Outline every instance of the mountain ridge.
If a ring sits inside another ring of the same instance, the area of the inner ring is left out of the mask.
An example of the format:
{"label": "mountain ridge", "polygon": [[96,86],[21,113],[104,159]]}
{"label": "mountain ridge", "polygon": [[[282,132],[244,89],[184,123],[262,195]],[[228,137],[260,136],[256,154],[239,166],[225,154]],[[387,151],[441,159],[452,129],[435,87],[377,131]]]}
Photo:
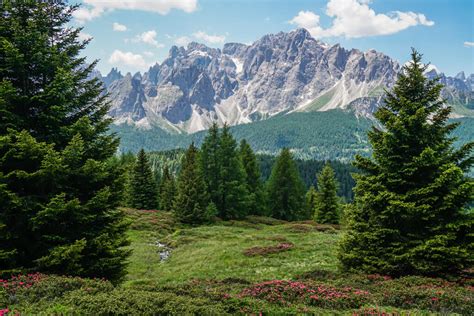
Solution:
{"label": "mountain ridge", "polygon": [[[340,44],[329,45],[314,39],[305,29],[266,35],[250,45],[235,43],[227,43],[221,48],[211,48],[196,42],[189,43],[187,48],[172,46],[168,57],[162,63],[151,66],[145,73],[128,74],[124,76],[114,67],[106,77],[98,77],[103,81],[111,102],[109,114],[117,124],[127,124],[142,128],[160,128],[173,133],[191,133],[207,129],[213,121],[235,125],[263,120],[283,113],[322,111],[340,109],[354,112],[358,116],[370,117],[381,103],[384,89],[392,87],[401,68],[400,64],[389,56],[374,50],[363,52],[357,49],[345,49]],[[441,83],[445,84],[442,95],[450,104],[455,105],[455,117],[472,116],[474,112],[474,75],[466,76],[463,71],[454,77],[445,76],[432,66],[427,68],[426,77],[439,76]]]}

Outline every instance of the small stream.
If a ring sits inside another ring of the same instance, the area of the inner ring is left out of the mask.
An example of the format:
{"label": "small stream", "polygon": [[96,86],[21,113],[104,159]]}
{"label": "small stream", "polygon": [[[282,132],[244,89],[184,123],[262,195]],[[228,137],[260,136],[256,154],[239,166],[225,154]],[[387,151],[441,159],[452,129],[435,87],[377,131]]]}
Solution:
{"label": "small stream", "polygon": [[160,257],[160,261],[162,262],[167,260],[170,257],[171,253],[171,248],[164,244],[159,241],[158,240],[155,244],[158,248],[158,252]]}

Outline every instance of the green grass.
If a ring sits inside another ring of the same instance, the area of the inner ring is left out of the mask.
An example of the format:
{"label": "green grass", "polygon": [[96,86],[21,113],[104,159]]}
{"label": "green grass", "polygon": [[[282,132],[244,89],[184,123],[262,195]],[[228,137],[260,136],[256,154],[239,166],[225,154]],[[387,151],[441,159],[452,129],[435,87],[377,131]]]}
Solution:
{"label": "green grass", "polygon": [[[337,267],[337,261],[334,252],[340,234],[316,231],[312,225],[300,224],[309,231],[294,232],[295,223],[280,223],[276,225],[252,224],[245,222],[229,222],[208,226],[179,229],[172,234],[160,238],[159,234],[142,231],[131,230],[129,235],[132,242],[133,255],[130,259],[129,273],[127,279],[129,284],[151,281],[160,284],[177,284],[189,281],[193,279],[215,279],[220,280],[231,277],[244,279],[254,282],[275,279],[291,279],[305,272],[317,269],[336,271]],[[291,250],[262,257],[258,256],[248,257],[243,254],[245,249],[257,246],[268,246],[277,245],[280,241],[290,242],[295,245]],[[173,248],[171,257],[166,261],[160,262],[156,247],[152,244],[158,240],[167,243]]]}

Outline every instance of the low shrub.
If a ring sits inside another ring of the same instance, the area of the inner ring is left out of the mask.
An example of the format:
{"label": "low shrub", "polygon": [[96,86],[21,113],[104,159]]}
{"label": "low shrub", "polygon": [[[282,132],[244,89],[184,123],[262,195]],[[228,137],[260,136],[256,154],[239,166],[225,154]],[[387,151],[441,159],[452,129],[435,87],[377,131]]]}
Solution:
{"label": "low shrub", "polygon": [[290,232],[295,233],[304,233],[309,232],[313,230],[313,227],[309,225],[305,224],[290,224],[287,230]]}
{"label": "low shrub", "polygon": [[272,303],[289,306],[296,303],[304,303],[311,306],[316,306],[324,308],[334,309],[357,308],[370,301],[371,295],[368,291],[357,289],[351,287],[337,288],[321,284],[306,284],[301,282],[280,280],[266,281],[268,282],[259,283],[245,289],[240,293],[239,297],[251,297],[264,300]]}
{"label": "low shrub", "polygon": [[375,296],[380,305],[402,308],[418,308],[443,313],[453,313],[468,314],[474,312],[474,289],[468,286],[462,287],[455,283],[440,279],[435,279],[423,277],[410,276],[397,279],[388,279],[379,281],[372,285],[372,288],[376,289]]}
{"label": "low shrub", "polygon": [[251,215],[246,217],[246,221],[250,223],[258,224],[271,225],[269,226],[279,225],[287,223],[286,221],[281,220],[269,217]]}
{"label": "low shrub", "polygon": [[74,306],[76,312],[80,314],[97,315],[195,315],[226,315],[227,313],[223,305],[217,302],[212,302],[206,299],[198,298],[184,297],[178,296],[172,293],[152,292],[119,288],[107,293],[88,294],[81,291],[71,292],[66,299],[68,305]]}
{"label": "low shrub", "polygon": [[290,250],[294,247],[294,244],[289,242],[284,242],[286,243],[281,243],[275,246],[258,247],[252,247],[244,250],[243,253],[246,256],[265,256],[271,254],[277,253]]}

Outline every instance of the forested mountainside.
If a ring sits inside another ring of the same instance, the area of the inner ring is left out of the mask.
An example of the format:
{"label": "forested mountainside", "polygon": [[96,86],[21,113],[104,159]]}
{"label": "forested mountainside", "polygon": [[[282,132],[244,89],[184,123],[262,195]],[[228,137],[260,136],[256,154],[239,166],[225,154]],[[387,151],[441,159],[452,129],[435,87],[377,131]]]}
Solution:
{"label": "forested mountainside", "polygon": [[[275,155],[284,147],[291,148],[295,156],[300,159],[333,160],[350,161],[356,153],[369,154],[369,148],[366,133],[369,128],[376,123],[372,120],[364,117],[358,117],[351,113],[340,110],[333,110],[325,112],[293,113],[286,115],[280,115],[267,120],[230,127],[237,140],[246,139],[252,146],[256,152]],[[152,151],[159,151],[186,147],[193,141],[199,145],[205,136],[205,132],[199,132],[191,134],[171,134],[157,128],[151,129],[138,129],[132,126],[125,125],[117,126],[112,124],[111,129],[121,137],[120,152],[130,151],[135,152],[142,148]],[[458,138],[457,144],[465,143],[473,138],[474,132],[474,118],[465,117],[452,120],[463,123],[452,133]]]}

